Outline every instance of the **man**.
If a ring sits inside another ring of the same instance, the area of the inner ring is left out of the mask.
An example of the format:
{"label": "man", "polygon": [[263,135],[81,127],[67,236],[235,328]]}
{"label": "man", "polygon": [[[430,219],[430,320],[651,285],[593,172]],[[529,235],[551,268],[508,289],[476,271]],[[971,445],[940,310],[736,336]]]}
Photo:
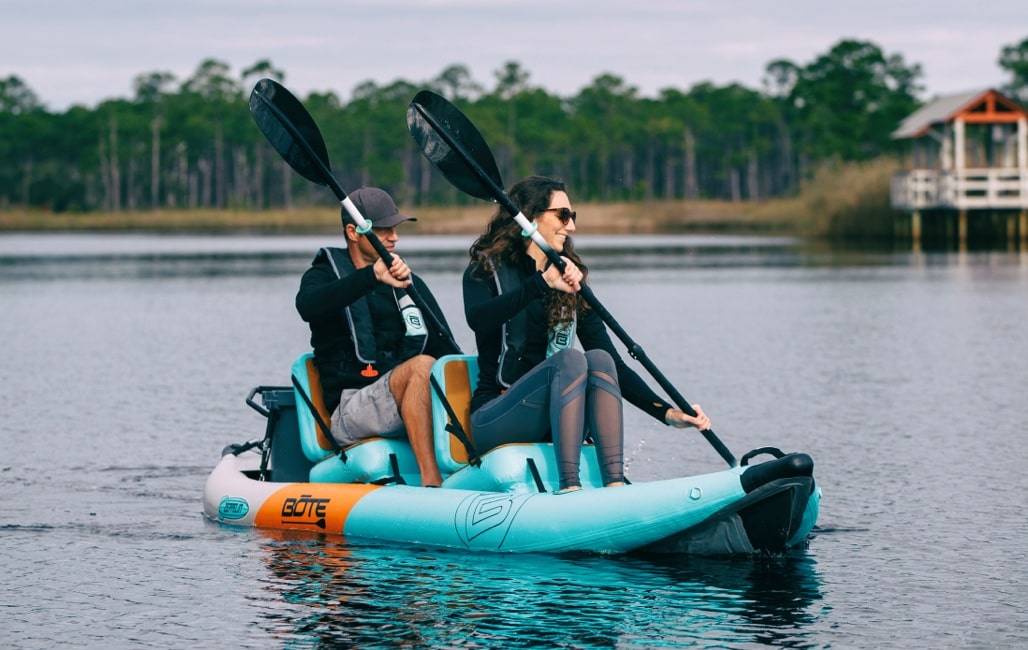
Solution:
{"label": "man", "polygon": [[[343,215],[347,249],[323,248],[303,276],[295,304],[300,315],[310,325],[315,364],[319,371],[326,407],[331,413],[331,434],[343,448],[372,436],[409,437],[424,486],[438,486],[442,479],[435,459],[432,433],[429,373],[435,358],[458,351],[437,303],[426,286],[393,251],[399,239],[396,228],[401,223],[416,218],[400,214],[391,196],[381,189],[366,186],[348,195],[393,257],[393,264],[387,268],[367,238]],[[421,314],[404,290],[412,285],[446,331],[437,331],[428,314]]]}

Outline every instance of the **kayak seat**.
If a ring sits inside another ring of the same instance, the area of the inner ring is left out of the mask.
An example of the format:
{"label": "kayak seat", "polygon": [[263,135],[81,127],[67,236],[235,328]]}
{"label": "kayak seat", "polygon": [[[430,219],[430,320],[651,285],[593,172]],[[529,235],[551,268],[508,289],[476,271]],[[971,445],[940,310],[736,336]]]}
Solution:
{"label": "kayak seat", "polygon": [[[478,466],[469,464],[469,452],[456,434],[446,428],[450,421],[447,411],[435,390],[432,390],[432,412],[435,448],[437,461],[444,478],[443,487],[449,488],[496,492],[532,492],[557,490],[559,485],[557,464],[552,443],[513,443],[499,446],[481,455]],[[444,394],[465,433],[474,444],[474,436],[470,426],[470,402],[478,380],[477,355],[448,355],[436,360],[431,372]],[[583,488],[602,486],[595,447],[591,445],[583,445],[580,472]]]}
{"label": "kayak seat", "polygon": [[[433,365],[431,372],[438,385],[443,391],[464,432],[473,439],[470,430],[470,404],[472,395],[477,385],[478,371],[477,355],[455,355],[442,356]],[[469,458],[468,450],[458,436],[447,429],[450,419],[445,408],[436,391],[431,389],[433,435],[437,462],[443,476],[454,473],[468,464]]]}
{"label": "kayak seat", "polygon": [[[441,487],[447,488],[493,492],[527,493],[556,491],[559,487],[559,473],[552,443],[510,443],[494,448],[482,456],[480,466],[467,465],[445,479]],[[583,445],[580,460],[580,477],[583,488],[603,487],[594,445]]]}
{"label": "kayak seat", "polygon": [[[353,483],[395,483],[420,484],[420,475],[410,444],[406,439],[384,438],[369,438],[344,448],[342,454],[336,453],[328,431],[324,431],[318,420],[330,427],[331,415],[325,406],[319,375],[313,359],[313,353],[300,354],[291,368],[301,449],[308,460],[314,463],[309,476],[310,482]],[[319,418],[314,417],[310,404],[317,411]]]}

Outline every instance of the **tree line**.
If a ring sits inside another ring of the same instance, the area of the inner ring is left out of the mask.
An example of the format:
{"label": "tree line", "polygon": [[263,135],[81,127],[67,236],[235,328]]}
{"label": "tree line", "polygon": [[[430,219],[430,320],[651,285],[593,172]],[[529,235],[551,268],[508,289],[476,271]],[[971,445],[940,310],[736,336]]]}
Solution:
{"label": "tree line", "polygon": [[[654,97],[644,97],[623,78],[604,72],[572,96],[563,97],[531,84],[529,71],[513,60],[494,72],[490,88],[474,80],[465,65],[453,64],[426,82],[359,83],[346,103],[332,92],[313,92],[302,99],[324,132],[334,170],[345,189],[374,183],[391,191],[400,201],[413,204],[460,203],[466,200],[430,167],[406,131],[406,105],[418,90],[429,87],[458,104],[484,133],[508,182],[533,172],[565,178],[576,200],[619,200],[705,198],[752,200],[789,194],[825,160],[864,160],[899,151],[890,135],[901,120],[920,105],[922,68],[868,41],[844,39],[804,64],[779,58],[767,64],[762,89],[702,82],[687,89],[665,88]],[[285,82],[285,73],[264,59],[235,74],[226,63],[208,58],[184,81],[167,72],[148,72],[135,77],[133,97],[105,100],[94,107],[74,106],[63,112],[48,112],[28,85],[15,75],[0,80],[0,203],[0,208],[19,206],[65,211],[201,208],[261,209],[324,202],[326,193],[295,175],[263,140],[247,111],[247,95],[258,78],[269,77]],[[1004,47],[999,62],[1013,77],[1009,91],[1023,99],[1028,83],[1028,41]]]}

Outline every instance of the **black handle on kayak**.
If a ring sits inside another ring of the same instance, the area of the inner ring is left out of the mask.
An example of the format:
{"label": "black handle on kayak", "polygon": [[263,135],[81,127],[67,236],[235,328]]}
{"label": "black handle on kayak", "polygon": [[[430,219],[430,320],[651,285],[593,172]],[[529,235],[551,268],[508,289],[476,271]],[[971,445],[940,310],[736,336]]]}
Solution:
{"label": "black handle on kayak", "polygon": [[270,417],[270,411],[262,405],[259,404],[252,399],[259,393],[262,393],[270,387],[261,385],[253,388],[246,397],[246,404],[266,418]]}

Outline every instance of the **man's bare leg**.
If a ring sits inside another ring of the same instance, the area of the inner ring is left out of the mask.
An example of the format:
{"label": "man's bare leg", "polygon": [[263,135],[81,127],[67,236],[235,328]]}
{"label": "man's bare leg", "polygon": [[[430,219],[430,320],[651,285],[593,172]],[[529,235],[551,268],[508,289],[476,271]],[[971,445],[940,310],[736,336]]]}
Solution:
{"label": "man's bare leg", "polygon": [[430,371],[435,359],[428,355],[418,355],[402,363],[394,368],[390,376],[390,388],[397,402],[421,475],[423,486],[438,486],[443,481],[435,458],[431,414],[431,402],[429,390],[430,380]]}

